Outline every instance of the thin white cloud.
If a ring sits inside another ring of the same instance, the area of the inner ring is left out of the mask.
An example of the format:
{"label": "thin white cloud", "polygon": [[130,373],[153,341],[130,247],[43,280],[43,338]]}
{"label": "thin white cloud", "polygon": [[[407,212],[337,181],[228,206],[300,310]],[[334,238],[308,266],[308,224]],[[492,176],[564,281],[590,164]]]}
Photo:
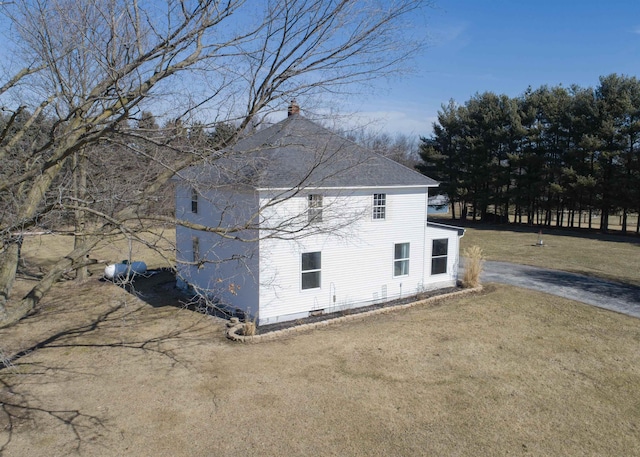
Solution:
{"label": "thin white cloud", "polygon": [[636,27],[632,30],[632,33],[640,35],[640,26],[638,26]]}
{"label": "thin white cloud", "polygon": [[429,34],[433,44],[437,46],[441,46],[459,41],[462,39],[464,32],[468,29],[468,24],[464,23],[465,24],[460,24],[437,27],[433,28]]}
{"label": "thin white cloud", "polygon": [[355,127],[366,127],[393,135],[398,133],[410,136],[428,136],[432,131],[432,124],[437,118],[434,116],[428,116],[422,113],[412,113],[394,110],[395,111],[367,111],[354,113],[350,118],[350,122]]}

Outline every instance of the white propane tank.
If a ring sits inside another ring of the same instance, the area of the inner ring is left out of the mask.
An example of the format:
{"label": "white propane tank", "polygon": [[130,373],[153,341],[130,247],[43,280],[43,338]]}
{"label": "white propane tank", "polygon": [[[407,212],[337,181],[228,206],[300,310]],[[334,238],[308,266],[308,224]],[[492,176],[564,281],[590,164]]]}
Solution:
{"label": "white propane tank", "polygon": [[105,267],[104,273],[104,277],[111,280],[118,278],[127,277],[127,276],[131,277],[142,274],[146,273],[147,267],[145,262],[139,261],[135,261],[130,263],[123,263],[111,264]]}

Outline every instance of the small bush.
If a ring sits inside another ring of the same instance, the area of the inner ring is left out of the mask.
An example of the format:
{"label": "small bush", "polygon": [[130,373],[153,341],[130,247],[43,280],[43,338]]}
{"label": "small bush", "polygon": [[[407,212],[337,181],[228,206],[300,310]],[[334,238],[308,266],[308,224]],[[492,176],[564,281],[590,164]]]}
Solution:
{"label": "small bush", "polygon": [[482,267],[484,262],[484,253],[480,247],[474,245],[464,250],[463,255],[465,258],[465,270],[462,281],[463,287],[468,288],[476,287],[480,285],[480,275],[482,271]]}
{"label": "small bush", "polygon": [[243,335],[246,336],[254,336],[256,333],[256,324],[255,319],[252,321],[245,319],[245,321],[243,324]]}

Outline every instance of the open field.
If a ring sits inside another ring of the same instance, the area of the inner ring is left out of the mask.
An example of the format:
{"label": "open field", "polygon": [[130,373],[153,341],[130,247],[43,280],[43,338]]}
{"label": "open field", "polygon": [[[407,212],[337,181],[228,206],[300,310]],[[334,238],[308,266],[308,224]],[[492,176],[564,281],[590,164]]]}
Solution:
{"label": "open field", "polygon": [[[640,455],[640,320],[539,293],[505,286],[490,285],[480,294],[366,319],[256,345],[233,344],[224,338],[224,322],[185,309],[172,283],[159,282],[159,275],[137,282],[138,296],[98,279],[102,266],[96,265],[93,278],[81,285],[69,280],[58,284],[42,304],[42,310],[11,328],[0,331],[0,356],[12,360],[8,367],[0,369],[0,454],[4,456],[101,455],[171,456],[218,455],[445,455]],[[492,258],[513,255],[522,262],[611,276],[614,272],[627,282],[638,281],[638,243],[543,234],[546,248],[536,248],[537,233],[478,229],[470,228],[463,239],[464,245],[480,244]],[[67,237],[29,237],[24,246],[26,269],[34,274],[49,264],[72,241]],[[170,256],[171,232],[163,255],[152,254],[140,245],[114,239],[91,256],[113,262],[129,255],[160,268]],[[18,290],[27,290],[32,279],[25,273],[19,277]],[[608,272],[593,267],[600,259]]]}
{"label": "open field", "polygon": [[[518,227],[503,225],[497,226],[467,223],[465,236],[461,239],[461,249],[478,244],[482,248],[488,260],[505,261],[567,271],[620,281],[640,286],[640,239],[636,237],[579,233],[565,230],[543,229],[542,236],[544,247],[535,246],[540,236],[538,228],[528,227]],[[443,223],[459,225],[460,221],[441,219]]]}
{"label": "open field", "polygon": [[[91,252],[91,257],[109,262],[117,262],[124,259],[136,260],[140,259],[145,261],[152,268],[165,267],[175,259],[174,245],[175,241],[175,228],[165,229],[158,227],[152,232],[146,232],[138,235],[151,245],[156,246],[156,250],[150,249],[139,241],[134,240],[130,242],[121,235],[108,238],[101,242],[95,250]],[[73,237],[69,235],[52,234],[25,236],[22,252],[23,257],[29,262],[45,268],[57,261],[59,257],[73,248]],[[95,266],[92,269],[99,273],[100,266]],[[105,264],[101,264],[103,269]]]}
{"label": "open field", "polygon": [[[119,262],[123,260],[144,260],[150,269],[172,267],[175,263],[175,228],[167,229],[157,227],[154,231],[138,234],[150,246],[144,244],[138,241],[131,241],[122,236],[116,236],[105,239],[91,252],[90,257],[99,261],[89,266],[88,270],[95,278],[103,275],[106,264]],[[35,283],[34,281],[59,260],[64,255],[73,249],[73,237],[69,235],[51,234],[25,236],[22,251],[22,261],[19,268],[18,278],[13,295],[19,297],[28,291]],[[155,246],[155,250],[148,247]]]}
{"label": "open field", "polygon": [[56,289],[41,313],[0,334],[5,354],[27,351],[1,372],[0,445],[2,456],[101,455],[171,456],[218,455],[462,455],[640,455],[640,320],[538,293],[492,285],[482,294],[333,327],[254,346],[225,341],[222,322],[175,306],[159,306],[169,290],[159,283],[143,302],[111,284],[94,281]]}

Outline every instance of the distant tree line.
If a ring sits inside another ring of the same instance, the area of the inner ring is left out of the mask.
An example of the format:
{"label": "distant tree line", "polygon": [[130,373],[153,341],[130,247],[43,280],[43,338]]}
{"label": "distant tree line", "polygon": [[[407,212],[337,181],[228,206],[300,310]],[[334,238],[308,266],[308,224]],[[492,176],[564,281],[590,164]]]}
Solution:
{"label": "distant tree line", "polygon": [[374,152],[408,167],[413,168],[419,163],[419,147],[417,139],[413,136],[401,133],[391,135],[385,132],[372,129],[362,129],[342,130],[337,130],[338,133],[366,148]]}
{"label": "distant tree line", "polygon": [[[38,227],[62,230],[66,227],[71,230],[82,231],[85,224],[95,222],[98,218],[96,212],[110,218],[134,202],[139,196],[139,186],[152,180],[153,176],[180,159],[186,149],[205,155],[224,147],[237,131],[233,125],[221,122],[208,127],[198,122],[188,125],[178,119],[167,121],[161,127],[152,112],[142,110],[137,116],[123,119],[99,141],[75,153],[71,161],[66,162],[55,179],[51,190],[42,196],[45,209],[34,222]],[[23,109],[11,114],[0,113],[0,140],[6,137],[16,138],[15,132],[23,132],[20,138],[7,151],[0,174],[0,179],[7,180],[18,174],[30,159],[29,152],[32,148],[44,146],[48,138],[46,132],[54,123],[54,119],[44,115],[33,118],[29,110]],[[170,185],[159,188],[148,202],[148,211],[154,214],[172,215],[174,211],[173,192]],[[0,226],[20,228],[14,219],[18,213],[19,201],[14,198],[1,198],[0,203]],[[90,205],[94,213],[81,213],[59,203],[63,192],[70,194],[71,201]]]}
{"label": "distant tree line", "polygon": [[[564,226],[592,228],[592,218],[600,218],[600,230],[607,231],[611,214],[621,214],[623,233],[627,230],[628,214],[640,212],[640,81],[634,77],[612,74],[600,78],[597,88],[543,86],[534,90],[530,87],[521,96],[513,98],[488,92],[477,94],[461,106],[451,101],[440,110],[431,136],[421,138],[420,147],[421,162],[416,169],[442,182],[439,189],[449,197],[454,217],[506,222],[510,214],[517,223]],[[455,213],[456,203],[461,209],[461,214]],[[640,233],[640,221],[634,231]]]}
{"label": "distant tree line", "polygon": [[[195,122],[188,124],[176,118],[160,123],[151,111],[144,110],[134,113],[117,123],[100,141],[78,151],[55,178],[51,191],[42,196],[45,209],[34,222],[38,227],[57,231],[82,232],[85,225],[95,223],[99,218],[95,213],[111,217],[134,202],[138,197],[140,184],[149,182],[165,168],[178,161],[185,152],[205,156],[223,148],[232,142],[238,128],[229,122],[218,122],[211,125]],[[47,132],[56,121],[53,117],[42,114],[34,117],[32,112],[24,108],[12,113],[0,113],[0,142],[5,138],[17,139],[8,149],[0,173],[0,179],[4,181],[18,174],[30,159],[29,150],[44,146],[48,140]],[[360,129],[341,133],[358,143],[382,155],[411,167],[416,166],[418,155],[417,141],[406,135],[398,134],[393,137],[386,133]],[[147,211],[153,214],[170,215],[174,213],[173,189],[169,184],[156,191],[152,198],[147,200]],[[19,200],[13,198],[0,198],[0,226],[20,228],[14,219],[18,213]],[[90,205],[94,213],[80,212],[59,203],[62,192],[70,194],[72,201]],[[245,128],[245,133],[261,128],[252,123]],[[15,132],[22,132],[18,139]]]}

